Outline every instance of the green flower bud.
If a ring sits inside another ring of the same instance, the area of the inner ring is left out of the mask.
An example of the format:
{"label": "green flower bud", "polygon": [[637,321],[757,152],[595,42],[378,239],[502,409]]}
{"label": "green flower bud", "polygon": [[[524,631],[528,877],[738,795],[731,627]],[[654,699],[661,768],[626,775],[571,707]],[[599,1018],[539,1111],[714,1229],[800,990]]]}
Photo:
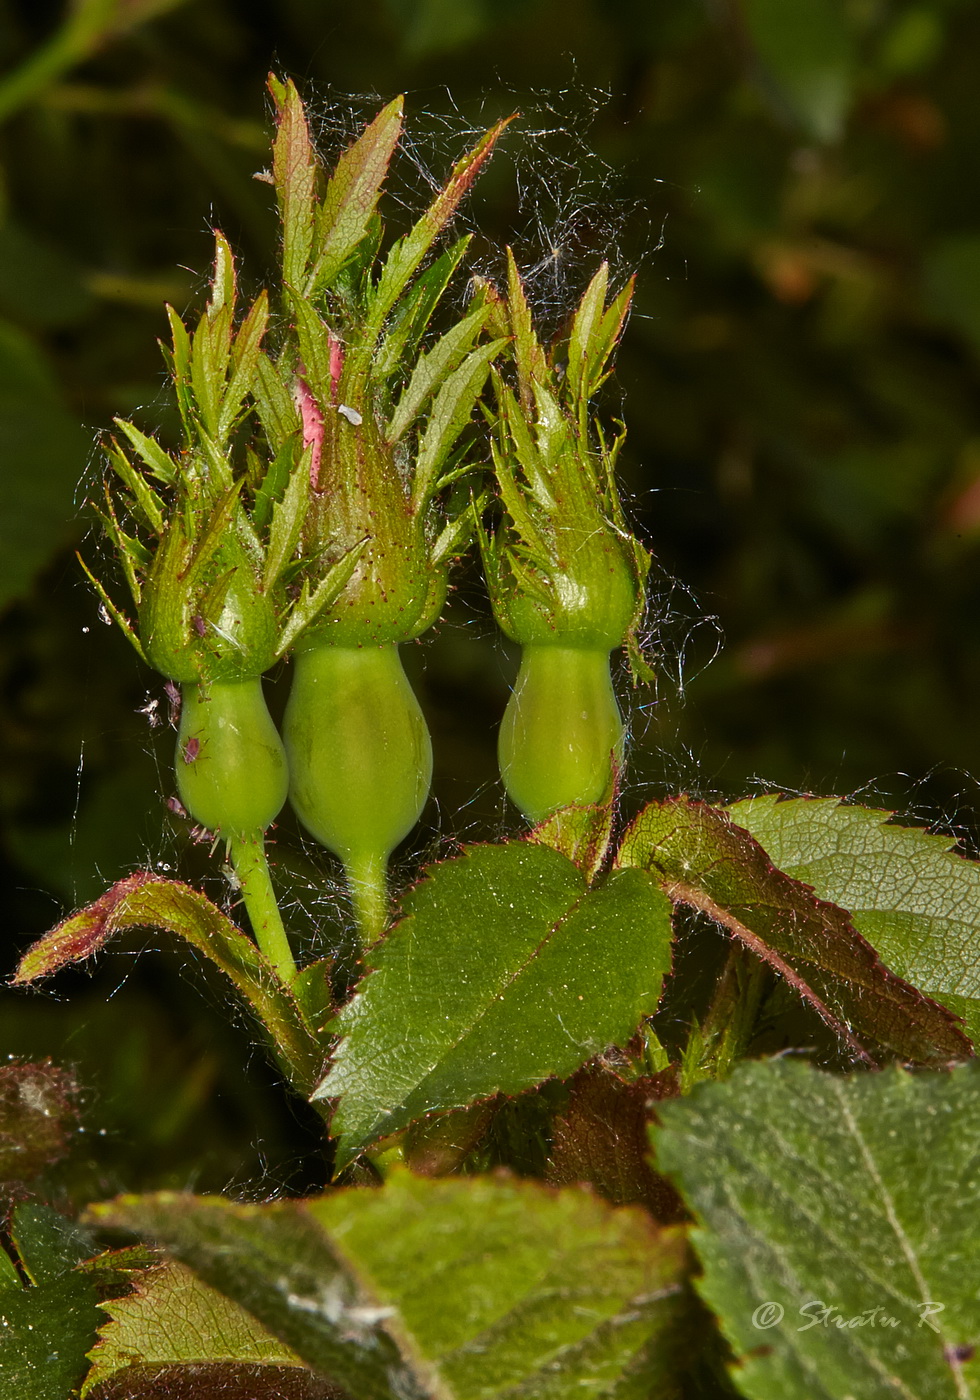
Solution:
{"label": "green flower bud", "polygon": [[644,607],[649,555],[626,528],[613,473],[621,438],[610,444],[590,418],[589,402],[601,382],[628,309],[631,285],[606,305],[608,270],[604,263],[584,295],[572,323],[565,366],[559,371],[554,352],[546,353],[538,342],[516,266],[510,257],[507,304],[489,286],[483,293],[498,320],[505,316],[513,335],[516,386],[495,375],[498,412],[494,462],[507,522],[495,535],[482,538],[485,569],[495,615],[503,631],[524,648],[520,673],[500,730],[499,755],[502,777],[510,797],[531,821],[539,822],[563,806],[596,804],[609,799],[623,754],[623,726],[610,680],[609,653],[626,644],[636,673],[646,671],[635,637]]}
{"label": "green flower bud", "polygon": [[508,795],[531,822],[537,823],[565,806],[600,804],[611,796],[616,770],[622,762],[624,726],[610,680],[608,651],[576,647],[529,645],[524,648],[519,675],[501,724],[498,751],[501,773]]}
{"label": "green flower bud", "polygon": [[173,518],[168,527],[143,586],[138,615],[143,650],[149,663],[166,677],[184,684],[198,679],[228,682],[254,677],[269,669],[276,659],[280,630],[275,601],[263,590],[261,578],[240,541],[232,534],[201,567],[194,564],[192,544],[182,536],[180,517]]}
{"label": "green flower bud", "polygon": [[279,122],[272,169],[283,223],[283,292],[293,329],[276,358],[262,361],[256,398],[270,448],[279,450],[284,404],[297,415],[309,484],[294,579],[317,596],[323,577],[351,560],[346,579],[308,624],[296,663],[284,730],[291,774],[290,799],[312,835],[344,861],[362,928],[375,937],[385,923],[385,869],[389,853],[418,820],[432,777],[430,742],[424,720],[398,659],[397,644],[418,636],[436,620],[445,599],[448,567],[471,533],[470,511],[450,520],[440,502],[447,486],[459,475],[474,406],[505,337],[480,344],[490,309],[481,303],[433,342],[425,343],[430,320],[469,240],[464,238],[422,267],[505,126],[500,122],[457,163],[446,184],[416,224],[381,254],[383,230],[375,209],[401,130],[402,100],[388,105],[343,155],[318,196],[317,163],[302,105],[293,85],[270,83]]}
{"label": "green flower bud", "polygon": [[279,814],[287,797],[288,773],[283,744],[266,707],[260,678],[234,681],[208,681],[184,684],[175,762],[179,797],[194,821],[225,839],[250,840],[262,834]]}
{"label": "green flower bud", "polygon": [[363,922],[374,935],[384,927],[384,874],[389,854],[416,824],[427,797],[432,773],[432,751],[427,727],[394,645],[369,648],[322,646],[303,651],[295,658],[295,671],[283,729],[290,774],[290,799],[297,814],[312,836],[344,861]]}

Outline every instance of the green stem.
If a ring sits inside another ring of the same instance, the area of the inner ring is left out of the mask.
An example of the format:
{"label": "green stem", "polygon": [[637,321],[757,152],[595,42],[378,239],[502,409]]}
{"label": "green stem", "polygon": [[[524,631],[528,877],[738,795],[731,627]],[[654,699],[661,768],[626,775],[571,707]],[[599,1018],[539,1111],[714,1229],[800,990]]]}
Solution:
{"label": "green stem", "polygon": [[365,945],[373,943],[383,934],[388,922],[389,906],[387,886],[387,860],[385,856],[373,854],[361,857],[352,856],[344,863],[356,919],[361,937]]}
{"label": "green stem", "polygon": [[248,838],[232,837],[228,843],[230,859],[241,886],[242,894],[257,945],[273,966],[283,982],[289,985],[298,973],[273,889],[262,834]]}

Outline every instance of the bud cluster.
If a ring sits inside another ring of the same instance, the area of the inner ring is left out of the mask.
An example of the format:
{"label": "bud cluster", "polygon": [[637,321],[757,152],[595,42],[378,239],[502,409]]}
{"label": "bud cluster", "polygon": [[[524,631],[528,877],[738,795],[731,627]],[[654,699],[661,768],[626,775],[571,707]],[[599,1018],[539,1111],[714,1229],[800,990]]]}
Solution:
{"label": "bud cluster", "polygon": [[[600,801],[620,730],[608,677],[608,652],[626,642],[633,657],[648,557],[625,526],[612,472],[621,438],[608,442],[593,421],[589,403],[601,383],[627,313],[631,285],[607,303],[608,269],[603,263],[575,313],[562,362],[538,341],[513,257],[505,296],[484,282],[449,329],[432,330],[439,304],[467,249],[468,237],[436,246],[507,123],[496,124],[461,158],[423,215],[400,238],[387,243],[377,205],[403,127],[401,98],[384,108],[326,174],[317,155],[295,85],[269,78],[277,122],[271,174],[282,224],[281,278],[240,314],[234,259],[219,231],[209,303],[192,331],[170,310],[171,344],[166,350],[182,426],[182,446],[173,454],[126,420],[106,449],[118,488],[106,490],[102,521],[121,561],[135,606],[134,623],[97,587],[143,659],[183,688],[184,708],[177,753],[178,788],[191,816],[227,840],[254,878],[254,850],[288,794],[303,823],[345,863],[362,930],[373,937],[384,927],[386,860],[420,815],[431,779],[431,747],[425,721],[401,667],[397,646],[430,628],[444,605],[449,565],[478,531],[494,610],[502,629],[526,650],[601,656],[614,722],[598,738],[602,782],[569,777],[526,800],[520,782],[507,784],[519,806],[534,818],[567,802]],[[505,519],[494,535],[484,532],[473,490],[464,509],[449,513],[447,488],[491,454]],[[265,708],[260,677],[286,654],[294,658],[293,686],[281,741]],[[492,428],[489,450],[480,442],[478,407]],[[489,375],[494,383],[493,407],[481,400]]]}

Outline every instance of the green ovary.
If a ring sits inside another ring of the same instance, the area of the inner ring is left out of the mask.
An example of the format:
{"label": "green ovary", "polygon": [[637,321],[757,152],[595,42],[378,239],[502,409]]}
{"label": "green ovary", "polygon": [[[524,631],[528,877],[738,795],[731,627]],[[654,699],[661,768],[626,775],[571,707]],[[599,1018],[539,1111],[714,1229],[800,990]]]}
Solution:
{"label": "green ovary", "polygon": [[396,644],[371,647],[318,646],[298,655],[283,728],[290,768],[290,798],[295,811],[312,836],[344,861],[357,905],[371,898],[375,906],[369,911],[362,907],[360,916],[366,932],[377,933],[384,922],[383,899],[384,873],[389,854],[417,823],[429,791],[432,769],[431,743],[425,720],[403,669]]}
{"label": "green ovary", "polygon": [[544,645],[525,646],[519,675],[500,728],[498,751],[502,777],[509,796],[531,822],[540,822],[560,808],[574,804],[589,805],[604,801],[611,793],[615,768],[622,760],[624,727],[612,687],[608,651]]}
{"label": "green ovary", "polygon": [[288,776],[284,747],[266,706],[260,676],[243,681],[186,683],[182,687],[182,704],[176,756],[177,784],[181,801],[195,822],[227,839],[251,839],[263,833],[280,812],[287,796]]}

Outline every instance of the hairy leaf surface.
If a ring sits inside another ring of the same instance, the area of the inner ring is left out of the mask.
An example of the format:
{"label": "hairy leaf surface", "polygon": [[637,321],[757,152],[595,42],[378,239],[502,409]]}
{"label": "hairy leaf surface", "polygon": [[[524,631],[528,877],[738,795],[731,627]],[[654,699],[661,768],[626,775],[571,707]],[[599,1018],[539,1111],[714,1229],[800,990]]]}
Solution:
{"label": "hairy leaf surface", "polygon": [[383,1188],[342,1189],[310,1201],[251,1206],[169,1193],[120,1200],[94,1209],[101,1221],[135,1230],[164,1244],[203,1279],[247,1310],[323,1376],[342,1385],[357,1400],[487,1400],[518,1395],[553,1400],[572,1394],[621,1400],[647,1400],[671,1345],[668,1329],[676,1318],[686,1254],[682,1233],[657,1227],[642,1210],[613,1208],[582,1190],[555,1191],[537,1183],[493,1178],[430,1180],[394,1172]]}
{"label": "hairy leaf surface", "polygon": [[769,795],[734,803],[727,809],[732,819],[763,845],[775,865],[791,877],[809,884],[819,897],[848,909],[855,926],[897,974],[965,1018],[972,1039],[980,1038],[980,864],[956,853],[951,838],[890,823],[891,813],[823,798],[780,799]]}
{"label": "hairy leaf surface", "polygon": [[660,1105],[663,1128],[653,1130],[659,1166],[673,1173],[702,1224],[692,1235],[705,1272],[697,1287],[718,1317],[740,1361],[732,1373],[740,1392],[757,1400],[966,1400],[980,1393],[977,1351],[980,1346],[980,1073],[974,1061],[947,1074],[910,1074],[896,1067],[871,1075],[836,1076],[787,1060],[742,1064],[727,1082],[699,1085],[689,1097]]}
{"label": "hairy leaf surface", "polygon": [[147,872],[138,872],[118,882],[98,900],[55,927],[26,951],[12,980],[15,985],[29,983],[97,953],[112,936],[137,927],[159,927],[184,938],[222,970],[268,1031],[276,1054],[294,1086],[302,1093],[311,1090],[322,1067],[323,1051],[315,1033],[305,1019],[293,994],[285,987],[254,943],[202,894],[183,883],[164,879]]}
{"label": "hairy leaf surface", "polygon": [[684,798],[650,804],[629,828],[617,858],[620,865],[636,864],[656,874],[669,898],[702,911],[776,969],[797,992],[814,1007],[858,1059],[872,1060],[878,1047],[912,1061],[938,1064],[970,1054],[970,1045],[947,1010],[921,994],[884,966],[877,954],[854,927],[846,911],[817,898],[809,887],[776,869],[763,847],[724,812]]}
{"label": "hairy leaf surface", "polygon": [[86,1352],[94,1340],[100,1318],[95,1287],[90,1279],[72,1270],[88,1251],[70,1224],[49,1208],[24,1203],[15,1210],[9,1230],[11,1242],[29,1286],[25,1287],[7,1253],[0,1246],[0,1395],[18,1400],[64,1400],[82,1380],[87,1369]]}
{"label": "hairy leaf surface", "polygon": [[[81,1391],[81,1400],[110,1381],[129,1386],[135,1395],[148,1374],[219,1363],[279,1372],[285,1368],[308,1370],[298,1356],[257,1322],[245,1309],[205,1283],[186,1266],[168,1260],[153,1269],[140,1271],[130,1295],[99,1305],[110,1319],[99,1328],[99,1339],[90,1354],[91,1367]],[[260,1385],[261,1375],[254,1376]]]}
{"label": "hairy leaf surface", "polygon": [[459,1107],[498,1092],[515,1094],[553,1076],[565,1076],[611,1043],[625,1044],[643,1017],[656,1009],[663,975],[670,967],[670,905],[645,874],[635,870],[620,871],[601,887],[587,889],[584,875],[564,856],[544,845],[525,842],[472,848],[462,857],[436,865],[404,902],[404,918],[370,954],[374,969],[334,1023],[344,1036],[330,1072],[314,1097],[342,1097],[332,1128],[340,1136],[339,1163],[349,1162],[365,1146],[430,1112]]}

